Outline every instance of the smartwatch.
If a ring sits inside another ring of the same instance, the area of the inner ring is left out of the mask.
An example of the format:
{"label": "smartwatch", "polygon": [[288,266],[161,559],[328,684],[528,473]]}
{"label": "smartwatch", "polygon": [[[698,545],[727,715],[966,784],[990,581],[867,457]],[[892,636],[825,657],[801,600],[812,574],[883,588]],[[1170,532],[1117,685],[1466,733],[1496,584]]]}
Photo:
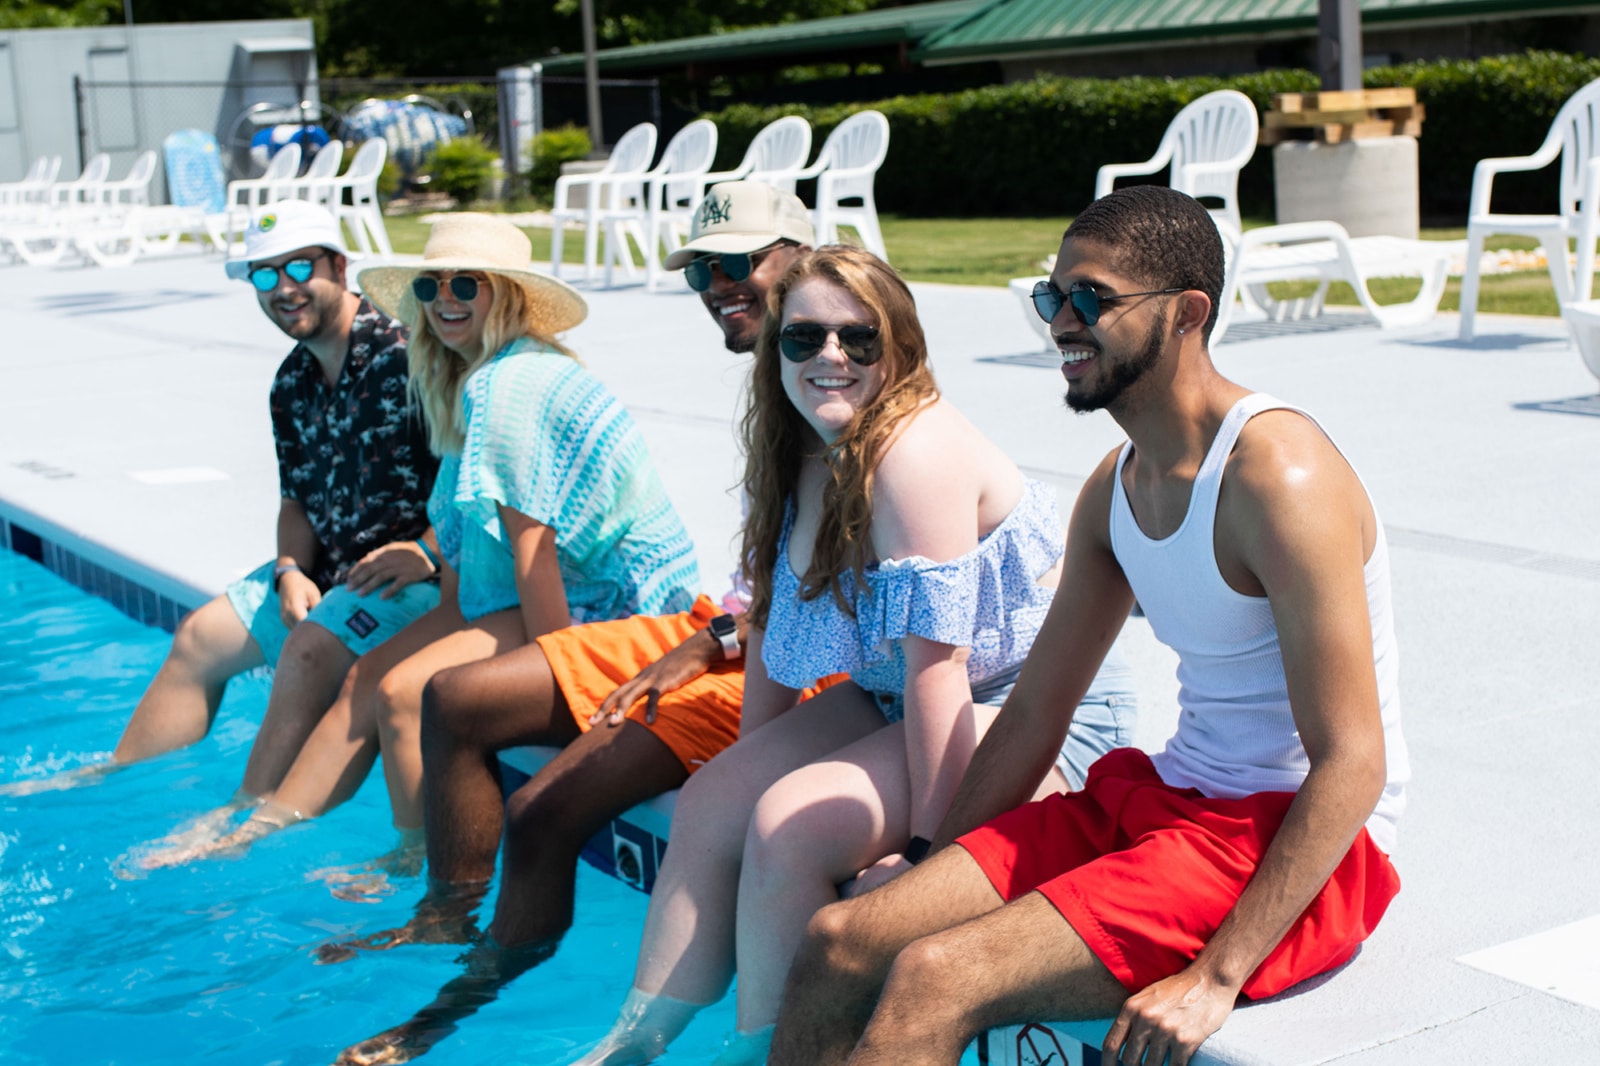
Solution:
{"label": "smartwatch", "polygon": [[274,567],[273,587],[275,591],[283,576],[287,573],[294,572],[303,572],[299,565],[292,563],[280,564]]}
{"label": "smartwatch", "polygon": [[724,661],[733,661],[742,657],[742,650],[737,637],[737,621],[732,614],[724,614],[712,618],[708,627],[711,634],[722,646]]}

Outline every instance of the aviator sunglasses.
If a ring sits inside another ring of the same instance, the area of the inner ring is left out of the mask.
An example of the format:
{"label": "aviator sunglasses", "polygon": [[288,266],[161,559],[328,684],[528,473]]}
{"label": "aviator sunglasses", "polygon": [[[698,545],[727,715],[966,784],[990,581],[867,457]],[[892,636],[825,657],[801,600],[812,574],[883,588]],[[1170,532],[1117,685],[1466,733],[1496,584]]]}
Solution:
{"label": "aviator sunglasses", "polygon": [[1091,283],[1083,281],[1073,282],[1065,294],[1051,280],[1042,280],[1032,289],[1032,300],[1036,311],[1046,323],[1052,322],[1064,305],[1070,305],[1075,315],[1085,327],[1097,325],[1102,305],[1143,296],[1173,294],[1188,290],[1180,287],[1126,294],[1100,295]]}
{"label": "aviator sunglasses", "polygon": [[271,266],[259,266],[250,270],[249,277],[252,284],[259,292],[270,293],[279,286],[280,273],[298,284],[307,283],[314,273],[316,260],[324,257],[320,254],[313,256],[293,259],[279,267]]}
{"label": "aviator sunglasses", "polygon": [[[472,303],[479,294],[480,284],[477,278],[464,274],[456,274],[450,278],[448,284],[451,293],[457,301],[464,303]],[[412,282],[412,291],[416,299],[423,304],[431,303],[439,296],[440,282],[438,278],[429,276],[418,276]]]}
{"label": "aviator sunglasses", "polygon": [[703,292],[709,289],[712,281],[712,267],[715,263],[729,280],[736,283],[747,280],[756,264],[769,253],[776,248],[776,244],[748,253],[725,253],[700,256],[691,260],[684,268],[685,279],[693,291]]}
{"label": "aviator sunglasses", "polygon": [[836,337],[839,347],[850,360],[860,366],[871,366],[880,360],[883,354],[877,327],[861,325],[830,326],[818,323],[801,322],[784,326],[779,334],[779,350],[785,358],[798,364],[816,356],[824,347],[830,334]]}

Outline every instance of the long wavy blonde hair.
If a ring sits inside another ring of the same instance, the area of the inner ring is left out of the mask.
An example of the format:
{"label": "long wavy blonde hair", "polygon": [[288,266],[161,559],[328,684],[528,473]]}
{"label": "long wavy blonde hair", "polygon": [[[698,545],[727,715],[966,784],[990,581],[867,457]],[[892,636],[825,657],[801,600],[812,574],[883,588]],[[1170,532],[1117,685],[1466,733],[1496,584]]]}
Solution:
{"label": "long wavy blonde hair", "polygon": [[412,402],[422,410],[428,425],[430,448],[437,456],[459,452],[464,444],[465,424],[462,397],[468,377],[509,343],[526,336],[574,359],[572,351],[536,330],[533,308],[522,285],[513,279],[490,271],[474,272],[483,274],[493,295],[483,333],[480,353],[470,360],[444,345],[432,328],[421,303],[414,302],[416,322],[407,321],[410,332],[408,344],[409,389]]}
{"label": "long wavy blonde hair", "polygon": [[891,439],[907,419],[939,394],[928,362],[926,342],[909,288],[886,263],[864,250],[843,246],[826,246],[801,256],[769,291],[740,431],[746,459],[744,483],[750,506],[743,532],[741,560],[752,590],[751,621],[764,626],[772,603],[772,576],[776,565],[789,565],[777,555],[786,507],[797,491],[801,465],[807,453],[816,454],[823,442],[784,393],[778,340],[786,297],[801,284],[819,278],[845,289],[870,314],[879,331],[887,377],[879,395],[846,425],[824,455],[830,477],[823,493],[821,521],[807,571],[801,578],[801,598],[810,600],[830,591],[845,612],[853,612],[839,581],[846,568],[856,571],[858,585],[871,556],[872,491],[876,465]]}

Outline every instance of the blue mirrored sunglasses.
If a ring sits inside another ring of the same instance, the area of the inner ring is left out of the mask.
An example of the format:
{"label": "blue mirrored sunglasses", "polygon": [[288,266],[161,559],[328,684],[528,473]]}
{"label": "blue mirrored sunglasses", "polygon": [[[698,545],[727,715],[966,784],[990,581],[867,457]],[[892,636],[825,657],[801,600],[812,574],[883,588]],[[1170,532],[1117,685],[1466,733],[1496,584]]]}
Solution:
{"label": "blue mirrored sunglasses", "polygon": [[[470,303],[478,297],[480,285],[478,279],[470,275],[458,274],[450,277],[448,283],[450,291],[456,300],[465,303]],[[440,279],[429,276],[419,276],[412,281],[412,290],[416,299],[423,304],[431,303],[438,297],[440,289]]]}
{"label": "blue mirrored sunglasses", "polygon": [[1065,305],[1070,305],[1075,315],[1084,326],[1094,326],[1098,323],[1102,305],[1143,296],[1173,294],[1188,290],[1181,287],[1126,294],[1100,295],[1091,283],[1081,281],[1072,283],[1065,294],[1049,279],[1037,283],[1032,291],[1032,300],[1036,311],[1046,323],[1052,322]]}
{"label": "blue mirrored sunglasses", "polygon": [[322,255],[289,260],[280,267],[268,266],[259,266],[250,270],[249,278],[254,287],[261,293],[271,292],[279,286],[280,274],[285,275],[298,284],[303,284],[311,278],[315,269],[315,263]]}

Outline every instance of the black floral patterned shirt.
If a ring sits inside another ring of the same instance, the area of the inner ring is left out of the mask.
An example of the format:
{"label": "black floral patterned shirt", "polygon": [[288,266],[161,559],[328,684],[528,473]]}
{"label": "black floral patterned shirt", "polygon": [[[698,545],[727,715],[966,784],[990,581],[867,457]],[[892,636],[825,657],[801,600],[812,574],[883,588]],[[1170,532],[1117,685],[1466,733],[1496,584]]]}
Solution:
{"label": "black floral patterned shirt", "polygon": [[409,403],[405,327],[381,313],[363,297],[351,329],[350,346],[336,384],[329,385],[312,351],[299,344],[279,367],[271,390],[270,407],[279,467],[281,496],[299,502],[321,544],[311,577],[323,591],[344,580],[350,567],[377,546],[420,537],[428,525],[426,506],[439,462],[429,449],[422,413]]}

